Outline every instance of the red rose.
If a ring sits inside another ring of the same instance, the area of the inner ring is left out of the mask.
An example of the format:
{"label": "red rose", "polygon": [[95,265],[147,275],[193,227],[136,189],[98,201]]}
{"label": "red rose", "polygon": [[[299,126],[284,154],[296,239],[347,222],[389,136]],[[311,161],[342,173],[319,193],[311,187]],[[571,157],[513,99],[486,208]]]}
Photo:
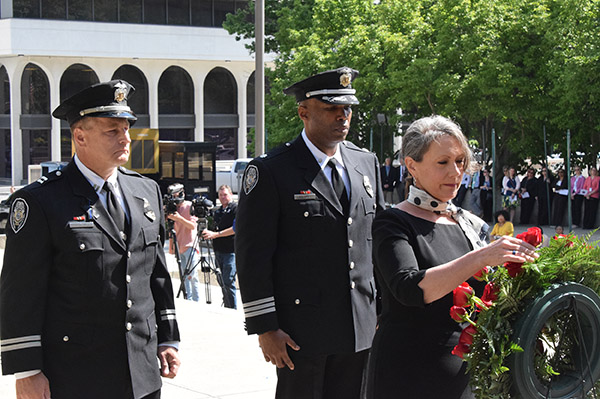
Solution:
{"label": "red rose", "polygon": [[450,315],[452,319],[458,322],[462,322],[466,320],[467,310],[463,307],[456,306],[452,306],[450,309]]}
{"label": "red rose", "polygon": [[527,242],[533,246],[538,246],[542,241],[542,233],[540,228],[536,227],[532,227],[527,230],[527,231],[517,235],[516,238],[520,239]]}
{"label": "red rose", "polygon": [[484,276],[490,272],[490,267],[488,266],[486,266],[473,275],[474,278],[479,281],[484,281]]}
{"label": "red rose", "polygon": [[554,236],[554,239],[560,239],[564,238],[568,240],[567,241],[565,245],[568,247],[571,247],[575,244],[568,238],[570,237],[564,234],[559,234],[558,236]]}
{"label": "red rose", "polygon": [[484,291],[482,296],[481,299],[484,304],[489,307],[490,307],[495,300],[497,300],[498,296],[498,292],[499,290],[495,287],[493,283],[489,282],[484,288]]}
{"label": "red rose", "polygon": [[470,345],[471,345],[473,341],[473,337],[477,331],[475,327],[473,325],[469,325],[464,329],[463,330],[459,338],[459,345],[464,345],[468,347],[470,352]]}
{"label": "red rose", "polygon": [[522,272],[522,263],[511,262],[507,262],[503,265],[508,271],[509,275],[514,278],[515,277]]}
{"label": "red rose", "polygon": [[454,355],[458,356],[462,359],[464,359],[464,354],[466,354],[470,352],[470,347],[467,345],[460,343],[459,344],[455,346],[451,353]]}
{"label": "red rose", "polygon": [[468,302],[470,298],[474,293],[473,289],[468,283],[464,282],[453,290],[453,300],[455,306],[464,307],[470,306]]}

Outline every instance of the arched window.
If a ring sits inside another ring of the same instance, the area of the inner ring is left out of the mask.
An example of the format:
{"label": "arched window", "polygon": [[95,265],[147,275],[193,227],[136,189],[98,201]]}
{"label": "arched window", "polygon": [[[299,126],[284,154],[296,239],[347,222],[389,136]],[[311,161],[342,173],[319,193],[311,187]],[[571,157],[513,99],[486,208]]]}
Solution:
{"label": "arched window", "polygon": [[249,78],[247,85],[247,113],[250,114],[255,114],[255,72],[253,72]]}
{"label": "arched window", "polygon": [[212,70],[207,76],[204,83],[204,106],[205,128],[204,133],[205,141],[212,141],[218,143],[217,150],[217,160],[222,160],[235,159],[237,156],[237,135],[239,124],[237,112],[237,85],[233,76],[226,68],[218,67]]}
{"label": "arched window", "polygon": [[94,84],[99,83],[98,75],[89,66],[82,64],[72,64],[63,74],[60,81],[60,99],[61,103],[80,91]]}
{"label": "arched window", "polygon": [[0,179],[8,179],[11,177],[12,165],[11,140],[10,119],[10,84],[8,75],[5,66],[0,66],[0,154],[4,154],[4,157],[0,161]]}
{"label": "arched window", "polygon": [[[138,117],[148,114],[148,85],[147,80],[141,70],[134,66],[130,65],[121,65],[114,73],[111,80],[121,79],[126,81],[133,85],[136,91],[127,100],[128,104],[136,114]],[[140,120],[136,123],[136,127],[147,127],[148,123],[141,125]]]}
{"label": "arched window", "polygon": [[160,140],[192,141],[194,137],[195,120],[194,113],[194,89],[192,80],[190,76],[183,68],[175,66],[171,66],[164,71],[159,80],[158,89],[158,99]]}
{"label": "arched window", "polygon": [[[82,90],[94,84],[99,83],[98,77],[94,70],[85,64],[72,64],[63,74],[60,81],[60,99],[61,103]],[[66,124],[67,123],[62,122],[61,137],[61,161],[69,161],[72,155],[71,137],[70,130]]]}
{"label": "arched window", "polygon": [[38,164],[51,159],[50,134],[51,125],[50,112],[50,92],[49,83],[45,72],[38,66],[32,63],[28,63],[24,69],[21,80],[21,88],[22,116],[21,121],[22,137],[23,159],[23,170],[27,172],[29,164]]}

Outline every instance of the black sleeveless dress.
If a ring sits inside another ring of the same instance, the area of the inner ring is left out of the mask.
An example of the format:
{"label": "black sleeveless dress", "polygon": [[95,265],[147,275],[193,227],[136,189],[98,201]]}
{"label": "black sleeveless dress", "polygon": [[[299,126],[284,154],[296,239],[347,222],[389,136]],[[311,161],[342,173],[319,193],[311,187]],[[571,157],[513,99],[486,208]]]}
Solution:
{"label": "black sleeveless dress", "polygon": [[[467,366],[460,358],[450,353],[456,344],[463,327],[450,318],[449,311],[454,302],[452,292],[430,304],[424,304],[422,291],[418,285],[428,268],[449,262],[472,250],[471,245],[458,225],[434,223],[411,215],[403,211],[393,208],[379,214],[373,224],[373,251],[376,275],[382,299],[382,312],[371,352],[368,370],[367,392],[370,399],[402,398],[407,399],[453,399],[474,398],[467,383],[469,378],[465,371]],[[481,296],[484,284],[472,278],[467,281]]]}

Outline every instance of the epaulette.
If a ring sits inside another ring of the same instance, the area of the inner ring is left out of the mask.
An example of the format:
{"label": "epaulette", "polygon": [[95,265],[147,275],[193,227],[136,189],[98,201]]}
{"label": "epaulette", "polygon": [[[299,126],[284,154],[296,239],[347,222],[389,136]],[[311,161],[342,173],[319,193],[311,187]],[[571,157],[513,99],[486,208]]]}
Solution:
{"label": "epaulette", "polygon": [[344,140],[342,143],[343,144],[349,149],[357,151],[365,152],[369,153],[372,151],[370,151],[366,148],[361,148],[357,146],[353,143],[349,141]]}
{"label": "epaulette", "polygon": [[264,160],[268,160],[276,157],[287,152],[291,149],[291,142],[286,142],[285,144],[281,145],[270,151],[257,157],[257,159]]}
{"label": "epaulette", "polygon": [[50,182],[58,180],[62,178],[63,172],[60,170],[56,170],[51,172],[46,175],[41,176],[40,178],[30,185],[31,187],[32,188],[49,183]]}
{"label": "epaulette", "polygon": [[119,165],[118,170],[123,173],[131,176],[144,177],[144,176],[137,172],[126,168]]}

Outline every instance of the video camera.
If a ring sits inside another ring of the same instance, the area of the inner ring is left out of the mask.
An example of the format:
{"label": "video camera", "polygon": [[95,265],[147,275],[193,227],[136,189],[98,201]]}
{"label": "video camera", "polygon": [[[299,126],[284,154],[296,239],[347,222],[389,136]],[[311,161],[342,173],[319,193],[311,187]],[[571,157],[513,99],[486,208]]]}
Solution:
{"label": "video camera", "polygon": [[210,211],[214,206],[213,202],[207,198],[203,196],[195,195],[192,200],[192,205],[190,210],[190,214],[199,218],[205,218],[209,215]]}
{"label": "video camera", "polygon": [[177,210],[178,205],[180,205],[185,199],[184,187],[181,183],[177,183],[170,185],[167,189],[167,194],[164,195],[163,200],[164,210],[166,215],[174,214]]}

